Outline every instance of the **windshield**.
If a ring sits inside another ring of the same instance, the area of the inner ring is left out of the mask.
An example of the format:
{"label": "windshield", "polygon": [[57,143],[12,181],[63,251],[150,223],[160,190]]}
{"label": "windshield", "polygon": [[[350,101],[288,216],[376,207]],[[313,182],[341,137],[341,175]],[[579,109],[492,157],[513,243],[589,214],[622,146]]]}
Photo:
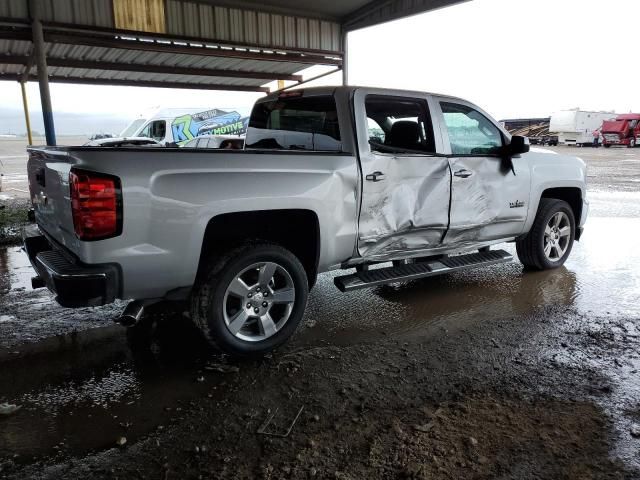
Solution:
{"label": "windshield", "polygon": [[140,118],[135,120],[126,128],[120,133],[120,137],[130,137],[135,135],[139,129],[144,123],[145,119]]}
{"label": "windshield", "polygon": [[335,100],[332,95],[323,95],[310,97],[294,96],[274,99],[256,104],[252,112],[246,138],[246,148],[298,150],[333,151],[341,151],[342,147],[340,137]]}

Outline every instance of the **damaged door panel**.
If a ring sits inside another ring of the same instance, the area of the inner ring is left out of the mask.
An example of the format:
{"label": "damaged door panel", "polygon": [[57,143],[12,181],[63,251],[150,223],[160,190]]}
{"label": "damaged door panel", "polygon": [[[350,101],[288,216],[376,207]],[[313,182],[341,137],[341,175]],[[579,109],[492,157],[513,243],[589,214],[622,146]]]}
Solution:
{"label": "damaged door panel", "polygon": [[448,225],[448,213],[451,190],[450,168],[446,157],[436,155],[437,147],[441,146],[441,140],[435,136],[429,112],[427,97],[412,97],[374,94],[370,91],[358,90],[354,99],[355,113],[359,121],[358,139],[363,180],[358,242],[359,253],[369,260],[382,260],[396,257],[400,254],[407,256],[407,252],[439,247]]}
{"label": "damaged door panel", "polygon": [[449,149],[451,156],[449,160],[452,176],[452,189],[450,223],[444,242],[449,245],[455,245],[488,241],[513,237],[522,233],[527,216],[530,184],[530,174],[528,164],[522,157],[514,157],[509,164],[503,156],[504,137],[499,127],[489,120],[487,116],[476,109],[461,102],[440,101],[439,106],[443,121],[443,135],[446,139],[444,147]]}

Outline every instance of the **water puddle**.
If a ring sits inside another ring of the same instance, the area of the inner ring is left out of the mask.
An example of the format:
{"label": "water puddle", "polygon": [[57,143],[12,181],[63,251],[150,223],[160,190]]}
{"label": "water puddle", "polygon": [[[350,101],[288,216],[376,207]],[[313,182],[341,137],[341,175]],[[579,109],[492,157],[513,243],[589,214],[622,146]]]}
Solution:
{"label": "water puddle", "polygon": [[191,399],[202,396],[223,386],[230,379],[228,375],[209,372],[203,369],[210,354],[191,329],[179,324],[165,325],[162,332],[155,334],[153,346],[130,345],[119,326],[91,329],[75,334],[72,342],[61,343],[59,348],[17,359],[4,361],[0,370],[0,401],[8,401],[22,406],[18,413],[2,420],[0,435],[0,450],[18,455],[16,462],[28,462],[33,455],[82,454],[116,446],[117,439],[124,437],[130,442],[157,429],[161,429],[180,419],[180,413]]}
{"label": "water puddle", "polygon": [[31,287],[31,279],[35,274],[26,255],[22,249],[18,247],[11,247],[9,248],[0,248],[0,294],[6,294],[12,291],[21,291]]}
{"label": "water puddle", "polygon": [[[539,308],[554,305],[574,307],[579,313],[598,315],[640,315],[638,296],[640,289],[640,252],[635,246],[640,235],[640,214],[637,218],[619,217],[592,217],[580,242],[576,243],[567,263],[560,269],[541,272],[525,272],[518,262],[430,278],[402,285],[382,287],[339,295],[334,292],[332,276],[322,276],[310,299],[308,321],[312,327],[299,335],[304,343],[312,343],[320,339],[334,343],[342,344],[378,338],[384,335],[419,335],[425,328],[446,324],[510,317],[533,312]],[[516,256],[514,244],[505,244],[495,247],[504,249]]]}

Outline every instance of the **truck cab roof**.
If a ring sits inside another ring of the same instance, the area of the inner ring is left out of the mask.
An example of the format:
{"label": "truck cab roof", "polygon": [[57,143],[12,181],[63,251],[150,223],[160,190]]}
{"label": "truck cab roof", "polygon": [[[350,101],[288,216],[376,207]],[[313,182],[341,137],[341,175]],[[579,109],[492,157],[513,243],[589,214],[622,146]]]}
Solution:
{"label": "truck cab roof", "polygon": [[468,102],[465,100],[451,95],[420,91],[390,88],[371,87],[362,85],[356,86],[349,86],[326,86],[294,89],[274,92],[259,99],[256,103],[265,102],[279,98],[299,96],[316,96],[325,95],[350,94],[359,89],[365,89],[378,92],[401,93],[410,96],[418,96],[431,95],[458,101]]}

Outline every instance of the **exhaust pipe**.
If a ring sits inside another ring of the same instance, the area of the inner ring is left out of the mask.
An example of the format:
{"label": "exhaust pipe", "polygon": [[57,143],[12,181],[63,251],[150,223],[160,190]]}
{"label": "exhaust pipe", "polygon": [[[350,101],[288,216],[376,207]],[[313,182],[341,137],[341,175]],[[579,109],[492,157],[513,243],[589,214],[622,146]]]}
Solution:
{"label": "exhaust pipe", "polygon": [[125,327],[131,327],[135,325],[140,321],[144,314],[144,303],[138,300],[134,300],[129,303],[125,308],[120,316],[113,321]]}

